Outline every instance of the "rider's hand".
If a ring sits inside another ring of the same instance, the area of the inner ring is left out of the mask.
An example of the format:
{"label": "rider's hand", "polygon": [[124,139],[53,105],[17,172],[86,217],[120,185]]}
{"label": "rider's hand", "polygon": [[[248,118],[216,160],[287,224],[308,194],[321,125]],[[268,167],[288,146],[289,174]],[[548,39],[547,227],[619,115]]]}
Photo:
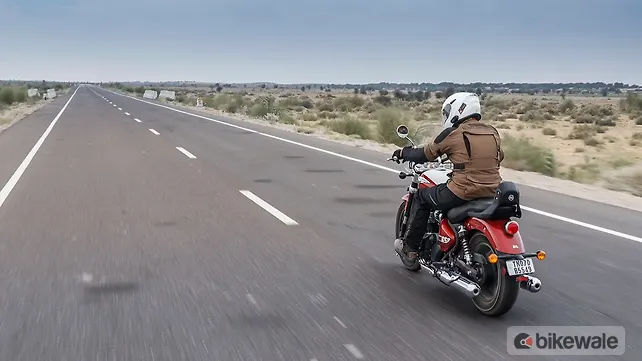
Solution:
{"label": "rider's hand", "polygon": [[405,149],[412,148],[411,146],[407,146],[401,149],[398,149],[393,152],[392,157],[394,159],[398,159],[397,163],[398,162],[399,164],[399,161],[405,162],[405,160],[403,158],[403,152]]}

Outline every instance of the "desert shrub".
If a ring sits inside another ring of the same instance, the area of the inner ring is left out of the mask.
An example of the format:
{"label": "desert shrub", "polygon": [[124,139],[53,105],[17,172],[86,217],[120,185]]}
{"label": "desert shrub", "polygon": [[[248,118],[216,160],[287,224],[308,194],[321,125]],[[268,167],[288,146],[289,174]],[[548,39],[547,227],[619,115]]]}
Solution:
{"label": "desert shrub", "polygon": [[2,103],[6,105],[10,105],[14,103],[15,102],[15,98],[14,89],[6,87],[7,88],[1,88],[0,91],[0,103]]}
{"label": "desert shrub", "polygon": [[596,123],[597,125],[602,126],[608,126],[612,127],[616,126],[616,119],[618,119],[614,116],[608,116],[597,120]]}
{"label": "desert shrub", "polygon": [[564,100],[560,105],[559,108],[559,112],[565,114],[575,109],[575,105],[573,101],[569,99],[568,100]]}
{"label": "desert shrub", "polygon": [[319,111],[328,111],[330,112],[335,110],[334,106],[331,102],[323,101],[325,102],[318,103],[316,107]]}
{"label": "desert shrub", "polygon": [[319,114],[319,118],[324,119],[333,119],[337,118],[337,114],[335,112],[329,111],[321,111]]}
{"label": "desert shrub", "polygon": [[349,112],[357,108],[359,108],[365,104],[365,100],[357,95],[350,97],[341,97],[334,100],[334,108],[339,111],[345,112]]}
{"label": "desert shrub", "polygon": [[585,144],[585,145],[589,146],[593,146],[594,147],[600,144],[599,140],[593,137],[587,137],[589,138],[584,138],[583,140]]}
{"label": "desert shrub", "polygon": [[529,122],[533,122],[547,120],[551,120],[555,118],[549,113],[542,112],[541,110],[528,110],[522,115],[518,118],[522,121]]}
{"label": "desert shrub", "polygon": [[593,115],[587,114],[580,114],[575,117],[575,123],[582,124],[587,124],[596,123],[599,119],[598,117]]}
{"label": "desert shrub", "polygon": [[531,111],[536,109],[536,103],[532,101],[529,101],[519,106],[516,111],[518,115],[519,114],[525,114],[529,111]]}
{"label": "desert shrub", "polygon": [[280,123],[289,124],[293,124],[295,125],[299,123],[289,114],[284,112],[282,112],[282,113],[278,115],[278,120]]}
{"label": "desert shrub", "polygon": [[306,113],[304,114],[303,115],[303,120],[309,122],[313,122],[318,120],[318,118],[316,114],[312,113]]}
{"label": "desert shrub", "polygon": [[363,139],[371,139],[371,132],[369,127],[367,123],[354,117],[347,116],[339,120],[336,120],[329,123],[330,129],[335,132],[344,134],[349,135],[354,135],[358,136]]}
{"label": "desert shrub", "polygon": [[642,111],[642,98],[637,94],[629,92],[626,97],[626,98],[620,101],[620,108],[625,112],[631,113],[635,112]]}
{"label": "desert shrub", "polygon": [[592,125],[584,124],[576,125],[571,132],[568,137],[568,139],[586,139],[590,137],[595,136],[598,132],[598,127]]}
{"label": "desert shrub", "polygon": [[377,121],[377,129],[380,141],[384,143],[395,144],[401,146],[407,144],[407,141],[399,138],[396,134],[396,128],[400,125],[404,123],[404,119],[402,119],[401,113],[399,110],[392,108],[384,108],[375,112],[375,118]]}
{"label": "desert shrub", "polygon": [[388,96],[382,95],[380,95],[374,98],[374,100],[375,102],[384,106],[390,106],[392,103],[392,98],[391,98]]}
{"label": "desert shrub", "polygon": [[555,129],[551,128],[544,128],[542,131],[543,134],[546,135],[553,136],[557,135],[557,131]]}
{"label": "desert shrub", "polygon": [[554,154],[546,148],[534,144],[530,139],[523,137],[518,138],[507,135],[502,135],[502,146],[505,156],[502,165],[515,170],[535,172],[554,177],[557,173],[557,164]]}

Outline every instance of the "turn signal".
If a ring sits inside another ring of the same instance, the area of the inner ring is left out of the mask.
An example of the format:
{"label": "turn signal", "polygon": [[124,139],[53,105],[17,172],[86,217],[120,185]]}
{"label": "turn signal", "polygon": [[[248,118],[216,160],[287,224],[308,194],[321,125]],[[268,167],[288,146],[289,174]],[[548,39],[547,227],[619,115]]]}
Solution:
{"label": "turn signal", "polygon": [[546,257],[546,253],[543,251],[538,251],[536,254],[537,259],[540,260],[544,260]]}
{"label": "turn signal", "polygon": [[498,257],[497,255],[493,253],[488,256],[488,261],[492,264],[494,264],[498,262]]}
{"label": "turn signal", "polygon": [[510,221],[506,223],[505,228],[505,232],[510,235],[515,235],[519,230],[519,226],[517,222],[513,221]]}

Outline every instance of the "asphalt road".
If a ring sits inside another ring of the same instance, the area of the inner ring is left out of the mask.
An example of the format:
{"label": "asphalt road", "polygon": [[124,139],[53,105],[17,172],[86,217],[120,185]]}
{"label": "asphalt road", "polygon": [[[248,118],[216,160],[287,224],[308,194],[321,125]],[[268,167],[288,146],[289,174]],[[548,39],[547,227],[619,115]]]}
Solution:
{"label": "asphalt road", "polygon": [[[615,357],[582,356],[586,360],[642,360],[642,314],[640,308],[642,269],[640,243],[526,211],[520,223],[528,250],[545,249],[549,259],[535,264],[544,287],[538,295],[522,292],[514,309],[500,320],[482,317],[464,297],[424,274],[405,273],[392,249],[394,216],[406,184],[389,171],[292,143],[297,142],[389,167],[380,154],[230,119],[221,124],[93,88],[80,87],[0,208],[0,360],[409,360],[515,360],[506,350],[506,327],[514,325],[609,325],[626,327],[626,354]],[[639,213],[521,186],[524,205],[642,238]],[[6,184],[67,101],[71,92],[0,134],[0,185]],[[576,360],[578,356],[529,358],[545,360]],[[281,211],[276,216],[264,209],[266,203]]]}

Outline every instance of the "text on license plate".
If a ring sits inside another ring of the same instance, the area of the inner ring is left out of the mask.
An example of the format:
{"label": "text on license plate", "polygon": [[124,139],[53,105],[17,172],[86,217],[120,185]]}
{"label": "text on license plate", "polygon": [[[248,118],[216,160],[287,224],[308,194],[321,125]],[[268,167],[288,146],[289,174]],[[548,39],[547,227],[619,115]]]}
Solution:
{"label": "text on license plate", "polygon": [[533,260],[529,258],[521,260],[506,260],[506,267],[508,275],[512,276],[517,275],[521,275],[534,273],[535,269]]}

